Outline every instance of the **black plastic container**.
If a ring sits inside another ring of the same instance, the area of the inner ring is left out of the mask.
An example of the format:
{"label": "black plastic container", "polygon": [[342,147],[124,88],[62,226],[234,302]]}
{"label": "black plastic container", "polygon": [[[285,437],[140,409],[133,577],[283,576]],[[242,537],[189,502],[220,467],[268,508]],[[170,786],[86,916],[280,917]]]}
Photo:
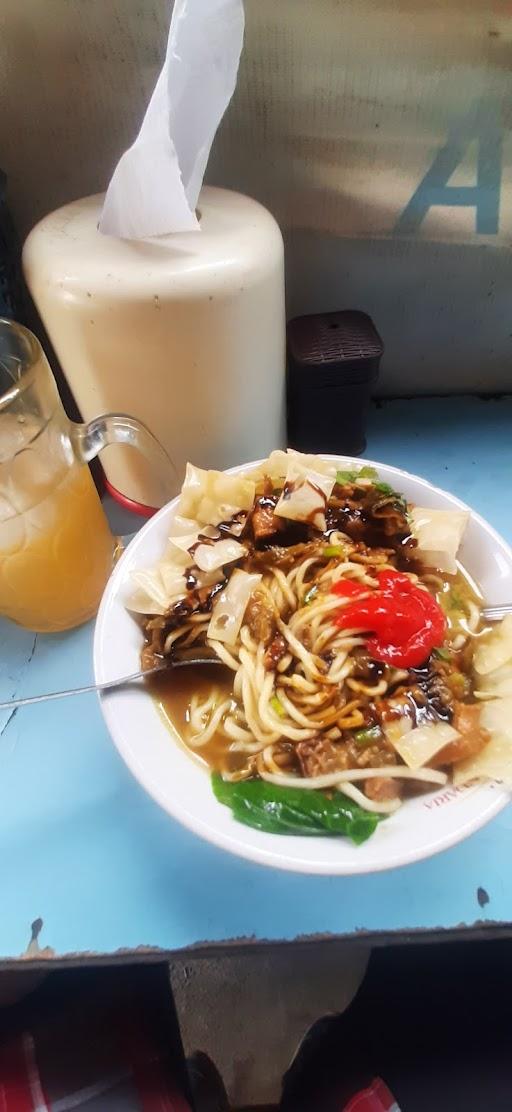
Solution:
{"label": "black plastic container", "polygon": [[366,416],[384,348],[382,341],[370,317],[365,312],[347,310],[299,317],[289,322],[287,330],[288,354],[287,388],[288,440],[290,446],[301,451],[353,455],[360,455],[366,447]]}
{"label": "black plastic container", "polygon": [[21,248],[7,207],[6,196],[6,188],[7,180],[4,173],[0,168],[0,317],[13,318],[23,323],[24,317],[24,309],[20,266]]}

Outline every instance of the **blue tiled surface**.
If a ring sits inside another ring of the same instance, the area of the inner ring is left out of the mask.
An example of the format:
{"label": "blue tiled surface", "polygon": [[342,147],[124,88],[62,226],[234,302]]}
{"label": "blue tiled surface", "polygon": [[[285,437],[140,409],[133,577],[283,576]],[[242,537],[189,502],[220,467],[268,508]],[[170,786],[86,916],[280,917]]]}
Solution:
{"label": "blue tiled surface", "polygon": [[[361,932],[471,927],[478,921],[512,924],[512,871],[510,867],[512,808],[508,808],[486,828],[452,851],[409,868],[362,878],[311,878],[274,872],[238,860],[204,844],[164,815],[134,782],[110,742],[93,696],[78,701],[48,704],[0,717],[0,829],[1,879],[0,958],[17,958],[26,951],[33,920],[43,918],[40,946],[50,945],[57,955],[103,953],[148,946],[172,951],[199,943],[218,944],[235,939],[280,940],[320,934],[349,935]],[[512,400],[488,401],[450,398],[394,402],[375,409],[371,415],[367,456],[409,469],[454,492],[482,513],[512,541]],[[0,621],[0,698],[77,685],[91,678],[91,626],[61,637],[37,637]],[[477,889],[485,889],[490,901],[481,908]]]}

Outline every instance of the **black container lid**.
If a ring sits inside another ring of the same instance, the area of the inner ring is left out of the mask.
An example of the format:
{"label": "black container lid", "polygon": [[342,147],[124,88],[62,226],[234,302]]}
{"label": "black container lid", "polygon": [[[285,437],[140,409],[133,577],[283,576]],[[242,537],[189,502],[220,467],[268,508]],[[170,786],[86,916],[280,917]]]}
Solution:
{"label": "black container lid", "polygon": [[288,351],[287,394],[289,443],[300,451],[356,455],[364,450],[366,416],[373,387],[378,375],[383,343],[370,317],[362,311],[344,310],[300,317],[291,321],[287,328]]}
{"label": "black container lid", "polygon": [[335,372],[337,382],[347,385],[360,383],[374,379],[383,350],[383,343],[370,317],[364,312],[352,310],[309,315],[296,318],[289,322],[287,331],[289,362],[294,372],[306,371],[310,374],[316,371],[319,376],[331,378],[330,372]]}

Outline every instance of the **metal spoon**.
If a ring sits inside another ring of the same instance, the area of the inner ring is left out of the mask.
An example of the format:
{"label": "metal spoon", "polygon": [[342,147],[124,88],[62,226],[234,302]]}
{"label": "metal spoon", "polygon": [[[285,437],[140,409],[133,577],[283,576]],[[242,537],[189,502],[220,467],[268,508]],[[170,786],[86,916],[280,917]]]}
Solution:
{"label": "metal spoon", "polygon": [[[177,667],[207,665],[222,666],[222,662],[213,652],[209,653],[207,649],[192,649],[183,650],[166,659],[160,664],[149,670],[136,672],[128,676],[96,684],[91,684],[76,688],[0,702],[0,711],[7,710],[14,710],[20,707],[46,701],[95,692],[102,692],[126,686],[141,679],[145,679],[160,673]],[[512,612],[512,604],[505,604],[501,606],[483,608],[481,612],[482,618],[489,621],[498,621]]]}
{"label": "metal spoon", "polygon": [[481,617],[489,621],[497,621],[501,620],[506,616],[512,613],[512,604],[502,604],[504,605],[483,608],[481,612]]}
{"label": "metal spoon", "polygon": [[128,676],[99,683],[87,685],[80,687],[0,702],[0,710],[14,710],[23,706],[71,696],[112,690],[175,668],[198,665],[225,665],[213,652],[209,653],[207,649],[184,649],[163,661],[151,669],[136,672]]}

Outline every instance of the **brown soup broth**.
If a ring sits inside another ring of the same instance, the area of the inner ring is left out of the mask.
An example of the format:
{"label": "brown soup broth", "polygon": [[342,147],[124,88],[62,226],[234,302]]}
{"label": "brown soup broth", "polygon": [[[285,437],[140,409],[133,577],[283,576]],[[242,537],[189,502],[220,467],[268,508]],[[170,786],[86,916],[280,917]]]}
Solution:
{"label": "brown soup broth", "polygon": [[232,693],[234,673],[227,668],[192,666],[171,670],[163,675],[152,677],[148,684],[149,689],[167,725],[172,727],[189,753],[202,763],[219,772],[234,771],[247,763],[245,754],[230,753],[230,740],[220,733],[215,734],[211,741],[197,750],[187,744],[187,739],[189,732],[189,706],[193,695],[198,695],[201,701],[206,700],[213,686],[217,688],[221,699],[229,697]]}

